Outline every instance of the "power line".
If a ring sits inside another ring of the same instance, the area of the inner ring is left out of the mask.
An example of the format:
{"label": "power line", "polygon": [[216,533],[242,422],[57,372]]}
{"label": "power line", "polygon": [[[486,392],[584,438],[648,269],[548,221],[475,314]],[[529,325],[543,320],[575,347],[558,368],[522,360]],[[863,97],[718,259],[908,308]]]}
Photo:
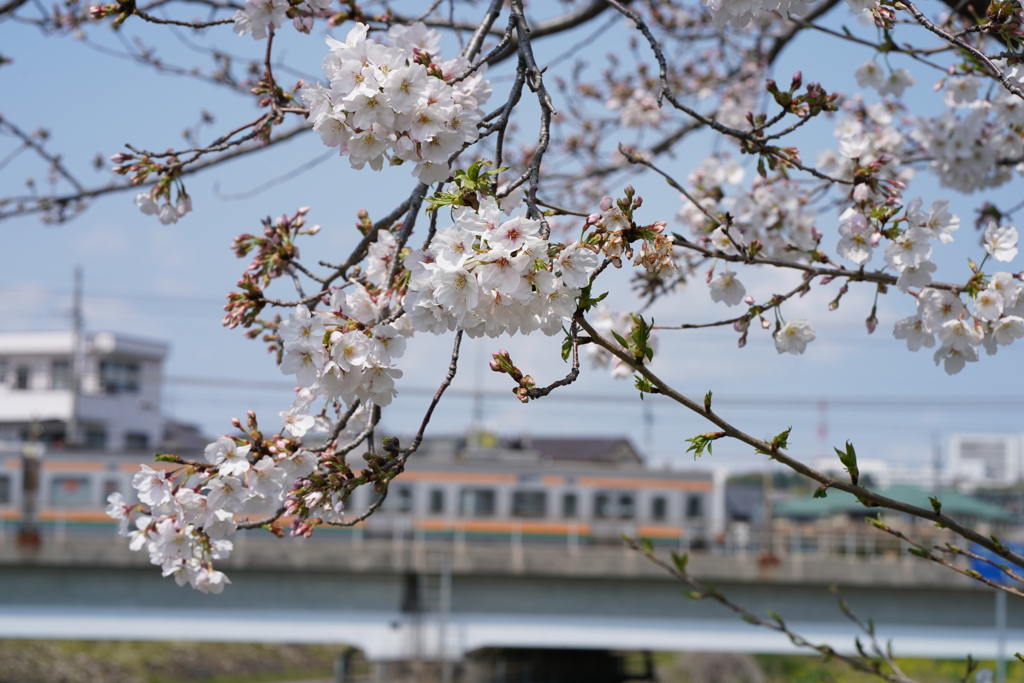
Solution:
{"label": "power line", "polygon": [[[930,396],[866,396],[825,398],[818,396],[793,396],[765,395],[761,396],[726,396],[714,398],[714,404],[769,410],[800,408],[818,408],[823,401],[830,406],[856,410],[886,409],[921,410],[941,408],[1014,412],[1024,410],[1024,396],[994,397],[990,395],[957,399],[937,398]],[[292,391],[296,385],[282,381],[169,375],[163,378],[167,385],[270,391]],[[549,395],[543,400],[558,402],[636,404],[638,397],[634,394],[603,395],[557,392]],[[448,388],[446,396],[475,400],[479,396],[494,398],[509,398],[512,391]],[[401,394],[433,397],[437,388],[423,387],[400,387]]]}

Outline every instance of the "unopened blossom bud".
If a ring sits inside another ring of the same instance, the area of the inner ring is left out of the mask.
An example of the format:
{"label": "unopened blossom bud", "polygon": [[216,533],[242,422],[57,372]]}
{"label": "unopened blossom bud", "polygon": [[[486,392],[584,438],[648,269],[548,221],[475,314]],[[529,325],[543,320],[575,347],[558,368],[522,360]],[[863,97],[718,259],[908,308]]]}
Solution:
{"label": "unopened blossom bud", "polygon": [[111,162],[117,164],[122,164],[132,159],[132,155],[127,154],[122,152],[123,153],[117,153],[111,156],[110,159]]}
{"label": "unopened blossom bud", "polygon": [[633,208],[639,208],[642,206],[643,200],[641,196],[638,196],[634,198],[633,203]]}
{"label": "unopened blossom bud", "polygon": [[502,373],[504,372],[500,364],[495,360],[491,360],[488,364],[491,370],[495,372]]}
{"label": "unopened blossom bud", "polygon": [[754,298],[750,295],[746,295],[748,296],[744,297],[744,302],[748,305],[753,305],[755,302]]}
{"label": "unopened blossom bud", "polygon": [[769,321],[763,317],[759,320],[761,320],[761,324],[763,329],[769,329],[771,325]]}
{"label": "unopened blossom bud", "polygon": [[602,198],[600,202],[599,207],[602,211],[607,211],[611,209],[613,205],[613,201],[611,197],[606,195]]}
{"label": "unopened blossom bud", "polygon": [[317,225],[312,226],[306,230],[306,234],[310,235],[314,235],[318,233],[321,229],[321,225],[317,224]]}
{"label": "unopened blossom bud", "polygon": [[624,193],[626,196],[631,198],[635,193],[635,191],[634,187],[630,184],[631,185],[627,185],[624,189]]}
{"label": "unopened blossom bud", "polygon": [[795,91],[801,87],[802,83],[802,73],[803,72],[799,71],[794,74],[791,84],[791,89]]}
{"label": "unopened blossom bud", "polygon": [[823,236],[816,226],[812,226],[811,231],[811,235],[815,242],[819,242]]}
{"label": "unopened blossom bud", "polygon": [[869,238],[869,243],[872,247],[876,247],[880,242],[882,235],[878,232],[874,232]]}
{"label": "unopened blossom bud", "polygon": [[236,428],[240,430],[242,429],[242,425],[240,420],[236,417],[232,417],[231,420],[231,424]]}
{"label": "unopened blossom bud", "polygon": [[868,333],[871,334],[876,330],[878,323],[877,316],[876,318],[873,312],[872,315],[865,320]]}
{"label": "unopened blossom bud", "polygon": [[870,189],[866,183],[859,183],[854,188],[852,195],[854,201],[858,203],[864,203],[868,198],[870,193]]}
{"label": "unopened blossom bud", "polygon": [[738,321],[733,324],[733,329],[737,332],[741,333],[746,329],[746,325],[744,321]]}

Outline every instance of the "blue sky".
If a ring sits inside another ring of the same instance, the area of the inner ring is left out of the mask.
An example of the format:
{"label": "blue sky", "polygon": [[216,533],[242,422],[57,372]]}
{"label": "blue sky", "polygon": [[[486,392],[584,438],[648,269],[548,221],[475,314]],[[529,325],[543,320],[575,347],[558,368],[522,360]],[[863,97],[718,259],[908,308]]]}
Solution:
{"label": "blue sky", "polygon": [[[280,374],[261,344],[220,326],[221,305],[245,266],[229,249],[235,234],[259,231],[259,219],[310,205],[309,220],[324,230],[301,247],[308,260],[339,261],[359,236],[352,226],[359,207],[381,216],[414,185],[406,168],[353,172],[345,160],[331,157],[289,182],[272,185],[243,200],[229,200],[319,158],[325,151],[316,136],[305,136],[289,145],[261,152],[188,180],[196,211],[174,226],[165,226],[135,209],[130,192],[102,199],[69,224],[49,226],[30,216],[1,223],[5,256],[0,273],[0,331],[68,328],[72,272],[76,264],[85,268],[86,326],[163,339],[171,344],[163,409],[175,418],[200,424],[211,435],[230,430],[229,419],[253,407],[270,427],[291,400],[289,379]],[[793,425],[793,453],[808,456],[818,452],[819,401],[825,401],[829,446],[853,439],[860,453],[904,463],[922,462],[931,457],[932,440],[958,432],[1021,431],[1020,342],[950,378],[932,363],[929,353],[910,354],[891,334],[892,323],[914,312],[910,298],[894,293],[880,302],[878,331],[870,337],[863,331],[874,290],[853,287],[836,313],[826,311],[838,284],[816,290],[785,309],[788,318],[807,317],[819,335],[803,357],[778,356],[768,334],[752,331],[747,349],[736,349],[736,333],[720,330],[663,333],[653,368],[694,398],[712,389],[721,412],[746,431],[764,437]],[[180,130],[197,122],[203,109],[217,117],[205,140],[256,116],[251,100],[186,77],[161,74],[91,48],[85,41],[51,37],[8,22],[0,25],[0,44],[15,63],[0,68],[1,114],[25,128],[48,127],[51,147],[91,185],[108,177],[89,165],[96,153],[106,158],[127,143],[152,150],[183,145]],[[473,390],[484,392],[484,423],[503,434],[626,435],[660,466],[693,467],[682,439],[707,429],[706,423],[656,396],[640,402],[630,382],[615,381],[588,367],[577,384],[552,398],[523,406],[511,396],[509,383],[485,368],[490,353],[506,347],[520,366],[544,384],[564,374],[558,339],[467,340],[454,395],[434,417],[434,433],[462,432],[473,419]],[[416,338],[399,364],[407,373],[399,388],[404,391],[384,420],[386,432],[412,432],[446,367],[451,336]],[[806,32],[775,68],[775,78],[784,83],[795,70],[831,89],[854,89],[853,70],[871,56],[870,50]],[[966,256],[979,257],[971,209],[986,198],[1006,206],[1022,194],[1020,178],[997,191],[962,198],[921,172],[906,197],[949,198],[964,224],[954,245],[940,249],[938,280],[966,280]],[[732,312],[712,303],[702,282],[694,281],[687,290],[657,305],[652,312],[658,323],[710,321]],[[643,220],[668,220],[672,230],[685,230],[674,218],[680,198],[659,180],[646,175],[632,181],[644,197]],[[326,49],[319,34],[302,37],[289,28],[281,33],[286,62],[315,79]],[[143,25],[129,30],[159,44],[159,54],[171,61],[202,63],[201,57],[167,32]],[[760,467],[760,459],[743,447],[723,442],[696,466]],[[697,138],[684,144],[664,166],[680,179],[698,164],[711,143]],[[741,276],[759,299],[795,285],[794,275],[762,272]],[[920,83],[908,94],[927,111],[937,111],[939,98],[930,91],[936,76],[892,56],[893,67],[912,67]],[[28,174],[45,183],[39,167],[22,158],[0,170],[4,194],[19,191]],[[264,46],[220,28],[217,43],[233,53],[255,57]],[[811,151],[834,143],[830,122],[820,122],[801,137]],[[630,307],[624,276],[612,275],[605,286],[616,309]],[[88,41],[116,48],[121,40],[104,27],[90,27]],[[817,225],[827,235],[835,235],[836,217],[822,212]],[[556,57],[559,46],[538,44],[540,62]],[[611,45],[625,33],[618,24],[598,44]],[[850,28],[871,37],[875,31],[844,15]],[[589,28],[558,42],[560,48],[591,33]],[[598,65],[603,58],[600,45],[584,55]],[[13,147],[0,138],[0,159]],[[496,99],[508,82],[497,81]],[[569,70],[571,59],[552,69]],[[202,386],[186,378],[206,378]]]}

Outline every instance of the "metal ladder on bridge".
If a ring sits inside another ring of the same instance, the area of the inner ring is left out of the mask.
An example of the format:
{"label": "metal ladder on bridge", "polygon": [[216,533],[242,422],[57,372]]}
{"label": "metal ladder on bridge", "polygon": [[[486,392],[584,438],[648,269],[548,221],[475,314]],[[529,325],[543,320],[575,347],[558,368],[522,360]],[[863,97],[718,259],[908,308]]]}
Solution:
{"label": "metal ladder on bridge", "polygon": [[[452,587],[452,564],[453,548],[447,544],[439,544],[439,547],[426,546],[424,553],[424,563],[418,576],[419,609],[423,617],[436,616],[436,645],[432,653],[442,663],[442,683],[451,683],[453,675],[453,663],[450,654],[458,650],[449,642],[451,634],[450,624]],[[422,643],[422,634],[418,642]]]}

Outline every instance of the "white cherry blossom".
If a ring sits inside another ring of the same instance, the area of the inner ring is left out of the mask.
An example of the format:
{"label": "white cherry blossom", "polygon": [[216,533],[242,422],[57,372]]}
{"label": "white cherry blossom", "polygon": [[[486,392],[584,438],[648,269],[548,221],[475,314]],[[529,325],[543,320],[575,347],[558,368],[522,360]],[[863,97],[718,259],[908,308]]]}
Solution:
{"label": "white cherry blossom", "polygon": [[794,319],[783,325],[774,335],[776,349],[779,354],[788,353],[795,355],[800,355],[806,350],[807,344],[816,338],[813,328],[807,320]]}

